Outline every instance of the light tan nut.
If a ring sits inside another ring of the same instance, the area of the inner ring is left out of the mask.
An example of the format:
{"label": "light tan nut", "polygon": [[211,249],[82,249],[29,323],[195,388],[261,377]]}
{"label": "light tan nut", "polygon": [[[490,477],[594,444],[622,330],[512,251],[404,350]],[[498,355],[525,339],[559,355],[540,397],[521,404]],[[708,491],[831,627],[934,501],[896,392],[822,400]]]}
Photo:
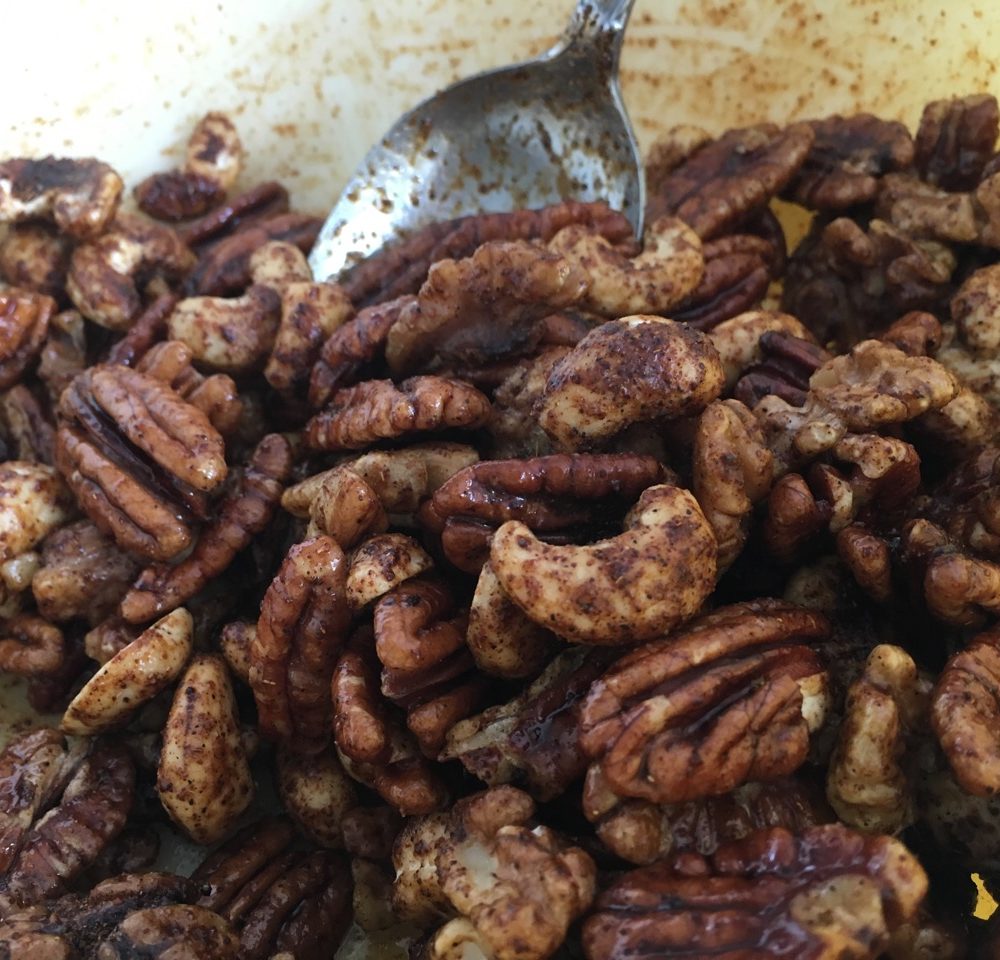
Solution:
{"label": "light tan nut", "polygon": [[141,628],[131,626],[118,616],[111,616],[86,633],[84,640],[84,650],[87,656],[99,664],[104,664],[142,633]]}
{"label": "light tan nut", "polygon": [[910,734],[925,727],[930,689],[929,683],[919,676],[913,659],[900,647],[880,644],[869,655],[862,676],[850,686],[845,707],[845,715],[827,773],[827,797],[840,819],[848,825],[868,833],[895,833],[912,823],[915,817],[913,787],[904,765]]}
{"label": "light tan nut", "polygon": [[0,289],[0,390],[5,390],[15,385],[37,357],[47,336],[49,322],[56,310],[56,302],[46,295],[14,287]]}
{"label": "light tan nut", "polygon": [[199,653],[191,662],[178,685],[164,731],[156,787],[161,802],[172,819],[196,842],[206,844],[217,842],[231,830],[236,820],[253,799],[254,785],[240,733],[235,702],[224,660],[217,656]]}
{"label": "light tan nut", "polygon": [[707,336],[682,324],[657,317],[639,315],[616,320],[597,327],[552,368],[538,411],[538,423],[549,436],[565,449],[579,449],[610,438],[630,424],[660,418],[675,418],[697,413],[718,396],[723,386],[723,372],[719,357]]}
{"label": "light tan nut", "polygon": [[666,633],[696,613],[716,584],[716,541],[709,525],[691,493],[665,484],[647,488],[625,519],[625,532],[617,537],[588,546],[556,546],[540,542],[524,524],[509,520],[494,535],[489,558],[503,589],[530,618],[564,638],[576,642],[615,645],[640,642]]}
{"label": "light tan nut", "polygon": [[87,620],[94,626],[104,620],[117,606],[140,568],[135,560],[116,546],[114,541],[101,535],[100,531],[88,520],[81,520],[61,527],[45,539],[42,549],[41,565],[31,581],[31,588],[40,613],[49,620],[62,621],[77,619]]}
{"label": "light tan nut", "polygon": [[348,602],[355,610],[359,610],[378,599],[401,583],[432,569],[433,561],[429,554],[411,537],[396,532],[372,536],[352,553],[347,576],[346,594]]}
{"label": "light tan nut", "polygon": [[767,310],[754,310],[743,313],[724,321],[713,328],[708,335],[719,354],[723,368],[727,390],[731,390],[747,368],[762,360],[760,339],[767,332],[784,333],[794,337],[812,341],[812,335],[802,323],[790,314]]}
{"label": "light tan nut", "polygon": [[256,634],[257,624],[244,621],[235,621],[224,626],[219,636],[219,647],[222,654],[233,675],[249,686],[250,680],[250,648]]}
{"label": "light tan nut", "polygon": [[215,912],[196,905],[176,904],[136,910],[123,919],[111,937],[99,946],[101,960],[125,960],[138,956],[147,957],[151,960],[199,960],[210,957],[214,960],[237,960],[239,942],[226,920]]}
{"label": "light tan nut", "polygon": [[823,615],[776,600],[765,599],[724,607],[703,616],[683,630],[637,648],[613,664],[590,689],[581,712],[580,744],[615,794],[660,803],[675,803],[725,793],[745,782],[773,779],[793,773],[807,758],[810,734],[822,726],[828,697],[826,672],[812,646],[827,636],[830,627]]}
{"label": "light tan nut", "polygon": [[65,290],[76,307],[85,318],[113,330],[126,330],[139,314],[142,304],[137,285],[138,278],[156,271],[174,279],[182,275],[196,262],[194,256],[175,231],[164,225],[153,223],[133,214],[120,214],[107,232],[98,239],[78,246],[73,254]]}
{"label": "light tan nut", "polygon": [[64,732],[79,736],[92,735],[124,725],[134,713],[172,683],[181,673],[191,654],[193,645],[193,619],[186,609],[178,608],[155,623],[106,662],[71,701],[64,714],[60,725]]}
{"label": "light tan nut", "polygon": [[487,424],[491,412],[490,403],[482,393],[462,381],[434,376],[419,376],[403,381],[398,387],[388,380],[369,381],[335,392],[328,407],[307,422],[305,437],[307,446],[312,450],[330,451],[360,449],[377,441],[453,428],[473,429]]}
{"label": "light tan nut", "polygon": [[0,671],[25,676],[33,676],[53,673],[63,664],[65,656],[65,641],[61,630],[41,617],[22,613],[13,616],[0,624]]}
{"label": "light tan nut", "polygon": [[69,499],[59,474],[53,467],[21,461],[8,461],[0,464],[0,561],[6,562],[30,550],[69,517]]}
{"label": "light tan nut", "polygon": [[393,856],[396,873],[393,904],[398,916],[425,924],[458,915],[433,935],[427,955],[442,960],[459,956],[474,956],[498,960],[546,960],[561,946],[570,924],[587,909],[595,893],[595,866],[582,849],[568,846],[548,827],[528,827],[535,808],[529,796],[512,787],[498,787],[459,801],[450,813],[410,820],[397,840]]}
{"label": "light tan nut", "polygon": [[711,403],[699,417],[693,451],[693,492],[715,536],[718,546],[718,567],[721,572],[727,569],[741,552],[749,536],[753,507],[769,493],[773,477],[773,456],[765,445],[763,435],[752,413],[737,400],[724,400]]}
{"label": "light tan nut", "polygon": [[331,750],[312,756],[305,756],[278,749],[277,758],[277,788],[283,807],[308,839],[325,848],[339,849],[344,846],[342,822],[347,812],[358,805],[357,791],[351,778],[346,774],[335,753]]}
{"label": "light tan nut", "polygon": [[257,629],[250,648],[250,682],[258,709],[260,733],[283,744],[286,748],[303,753],[319,753],[329,741],[331,714],[331,679],[340,651],[346,641],[351,613],[346,597],[346,558],[337,543],[327,536],[317,536],[296,545],[289,551],[263,599]]}
{"label": "light tan nut", "polygon": [[769,960],[791,955],[800,960],[875,960],[883,955],[897,926],[915,922],[929,882],[917,858],[900,842],[888,836],[866,837],[838,824],[816,826],[795,834],[781,828],[765,829],[721,848],[710,858],[688,852],[625,874],[598,898],[595,911],[582,928],[586,960],[642,955],[674,960],[683,957],[692,960]]}
{"label": "light tan nut", "polygon": [[588,280],[588,286],[578,306],[614,319],[633,314],[666,314],[696,288],[704,272],[700,238],[684,222],[672,217],[661,217],[647,228],[643,253],[630,259],[603,237],[580,225],[568,226],[555,235],[548,245],[581,271]]}
{"label": "light tan nut", "polygon": [[530,243],[493,241],[483,244],[470,257],[460,260],[443,259],[432,265],[416,301],[405,305],[387,334],[385,354],[391,373],[400,375],[430,368],[437,364],[477,365],[530,351],[540,341],[543,317],[577,303],[589,283],[584,272],[561,255]]}
{"label": "light tan nut", "polygon": [[11,159],[0,164],[0,222],[19,222],[24,220],[49,219],[62,231],[78,239],[89,239],[101,233],[114,215],[123,187],[122,179],[106,164],[93,159],[64,159],[50,156],[42,159]]}
{"label": "light tan nut", "polygon": [[537,673],[552,652],[554,638],[551,632],[527,616],[506,594],[490,562],[486,562],[482,567],[470,608],[466,642],[478,668],[489,675],[509,678],[530,677]]}

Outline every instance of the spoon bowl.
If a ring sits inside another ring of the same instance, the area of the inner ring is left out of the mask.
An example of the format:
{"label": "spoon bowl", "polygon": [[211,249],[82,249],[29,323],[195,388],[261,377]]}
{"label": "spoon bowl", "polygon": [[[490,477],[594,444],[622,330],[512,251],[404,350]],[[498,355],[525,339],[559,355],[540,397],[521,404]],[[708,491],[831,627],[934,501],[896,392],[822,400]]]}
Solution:
{"label": "spoon bowl", "polygon": [[621,43],[634,0],[580,0],[561,40],[537,60],[479,74],[445,89],[404,115],[367,154],[329,215],[309,258],[316,278],[336,278],[359,261],[432,222],[478,213],[540,207],[567,199],[604,200],[627,215],[638,236],[643,228],[644,184],[638,147],[621,98],[617,75]]}

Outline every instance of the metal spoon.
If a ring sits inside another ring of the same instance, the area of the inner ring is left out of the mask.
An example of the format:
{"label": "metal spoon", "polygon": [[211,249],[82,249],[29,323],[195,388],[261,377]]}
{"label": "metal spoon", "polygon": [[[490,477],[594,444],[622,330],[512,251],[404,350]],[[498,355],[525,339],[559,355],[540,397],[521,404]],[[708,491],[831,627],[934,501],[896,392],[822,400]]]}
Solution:
{"label": "metal spoon", "polygon": [[604,200],[627,215],[638,236],[643,228],[644,184],[637,144],[621,98],[617,75],[624,31],[634,0],[579,0],[562,40],[537,60],[483,73],[447,88],[404,115],[368,153],[328,217],[309,258],[315,277],[330,278],[393,241],[432,222],[475,213],[539,207],[565,199]]}

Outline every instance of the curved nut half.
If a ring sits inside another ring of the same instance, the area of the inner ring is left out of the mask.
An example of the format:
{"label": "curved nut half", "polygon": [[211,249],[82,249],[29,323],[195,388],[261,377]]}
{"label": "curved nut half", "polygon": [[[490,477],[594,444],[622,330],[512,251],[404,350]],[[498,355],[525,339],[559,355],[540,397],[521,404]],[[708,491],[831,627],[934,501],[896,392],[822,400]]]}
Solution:
{"label": "curved nut half", "polygon": [[209,845],[221,839],[253,799],[254,787],[239,727],[235,702],[224,659],[215,655],[201,654],[192,659],[176,691],[164,731],[156,787],[160,800],[170,817],[196,842]]}
{"label": "curved nut half", "polygon": [[95,734],[122,724],[141,706],[170,684],[181,672],[192,651],[193,620],[187,609],[178,608],[152,625],[104,664],[69,704],[60,725],[63,732],[82,736]]}
{"label": "curved nut half", "polygon": [[695,499],[689,492],[665,484],[648,488],[626,517],[624,534],[587,546],[559,546],[540,542],[525,524],[509,520],[494,534],[490,561],[505,592],[529,617],[570,641],[611,645],[640,642],[664,634],[696,613],[715,585],[717,540]]}

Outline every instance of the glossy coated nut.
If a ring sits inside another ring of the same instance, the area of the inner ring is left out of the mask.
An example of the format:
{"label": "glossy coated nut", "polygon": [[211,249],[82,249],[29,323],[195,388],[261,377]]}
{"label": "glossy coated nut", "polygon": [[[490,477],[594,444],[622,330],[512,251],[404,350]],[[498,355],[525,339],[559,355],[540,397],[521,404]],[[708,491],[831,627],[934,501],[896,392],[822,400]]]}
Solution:
{"label": "glossy coated nut", "polygon": [[40,617],[27,614],[16,614],[0,626],[0,671],[23,676],[35,676],[54,673],[63,664],[65,657],[65,644],[62,630]]}
{"label": "glossy coated nut", "polygon": [[725,377],[726,389],[731,390],[747,368],[761,361],[761,338],[768,332],[786,333],[794,337],[811,340],[812,336],[806,327],[791,314],[765,310],[754,310],[743,313],[724,321],[713,328],[707,335],[719,354]]}
{"label": "glossy coated nut", "polygon": [[172,819],[196,842],[206,844],[217,842],[226,835],[254,797],[254,785],[240,733],[235,702],[224,661],[218,656],[199,654],[191,662],[178,685],[164,731],[156,787],[161,802]]}
{"label": "glossy coated nut", "polygon": [[52,297],[14,287],[0,290],[0,390],[5,390],[15,385],[39,354],[47,335],[49,322],[56,309],[56,304]]}
{"label": "glossy coated nut", "polygon": [[224,626],[220,634],[219,643],[220,650],[234,676],[249,686],[250,664],[250,648],[257,631],[257,624],[243,621],[235,621]]}
{"label": "glossy coated nut", "polygon": [[10,560],[31,549],[68,517],[68,499],[59,474],[54,468],[40,464],[18,461],[0,462],[0,561]]}
{"label": "glossy coated nut", "polygon": [[64,732],[76,735],[92,735],[123,725],[133,713],[167,687],[181,673],[192,651],[193,619],[186,609],[179,608],[156,622],[106,662],[84,686],[67,707],[60,725]]}
{"label": "glossy coated nut", "polygon": [[611,437],[630,424],[660,418],[676,418],[698,412],[719,395],[723,385],[723,370],[717,353],[705,334],[657,316],[630,316],[598,326],[552,368],[538,411],[539,426],[565,449],[579,449]]}
{"label": "glossy coated nut", "polygon": [[428,553],[412,538],[402,534],[389,533],[371,537],[355,550],[350,559],[350,565],[347,576],[346,593],[347,600],[355,610],[359,610],[389,592],[401,583],[431,569],[434,562]]}
{"label": "glossy coated nut", "polygon": [[176,904],[138,910],[129,914],[118,926],[113,935],[98,947],[100,960],[128,960],[135,957],[168,960],[236,960],[239,956],[239,941],[226,920],[214,912],[196,905]]}
{"label": "glossy coated nut", "polygon": [[715,586],[717,542],[693,495],[676,487],[661,485],[648,488],[624,520],[625,533],[589,546],[554,546],[540,542],[525,525],[513,520],[503,525],[493,537],[490,559],[504,592],[534,621],[573,642],[614,645],[634,643],[664,634],[696,612]]}
{"label": "glossy coated nut", "polygon": [[580,225],[570,226],[559,232],[549,243],[548,248],[559,253],[583,272],[589,284],[579,306],[611,318],[635,314],[665,314],[695,289],[703,274],[704,265],[699,237],[683,221],[670,217],[662,217],[650,225],[646,232],[643,252],[630,260],[607,240]]}
{"label": "glossy coated nut", "polygon": [[322,847],[336,849],[344,847],[342,822],[347,812],[357,806],[358,802],[354,781],[347,775],[332,749],[314,756],[304,756],[279,749],[277,756],[277,788],[283,806],[305,836]]}

